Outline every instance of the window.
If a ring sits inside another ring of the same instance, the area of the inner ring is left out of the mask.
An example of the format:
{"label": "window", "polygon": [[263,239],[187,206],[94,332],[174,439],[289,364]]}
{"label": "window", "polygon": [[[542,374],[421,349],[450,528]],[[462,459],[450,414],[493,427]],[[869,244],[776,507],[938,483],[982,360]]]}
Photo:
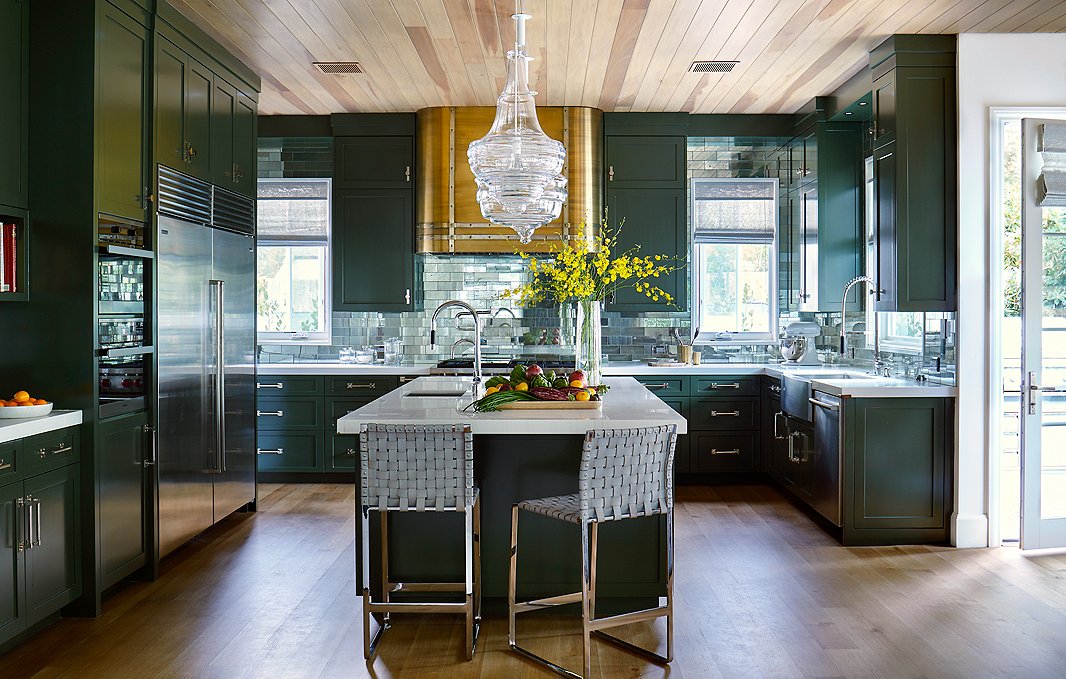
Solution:
{"label": "window", "polygon": [[775,256],[778,210],[777,179],[723,179],[697,178],[692,180],[690,211],[693,237],[692,284],[694,295],[692,324],[699,330],[700,341],[763,341],[775,339],[777,307]]}
{"label": "window", "polygon": [[262,179],[258,181],[257,258],[257,328],[260,343],[274,343],[331,344],[331,317],[329,247],[331,215],[331,181],[327,179]]}

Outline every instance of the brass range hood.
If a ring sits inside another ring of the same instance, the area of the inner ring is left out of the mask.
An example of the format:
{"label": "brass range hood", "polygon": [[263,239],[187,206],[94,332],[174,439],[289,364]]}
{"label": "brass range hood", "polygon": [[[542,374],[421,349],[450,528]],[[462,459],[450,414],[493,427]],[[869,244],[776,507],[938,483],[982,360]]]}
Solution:
{"label": "brass range hood", "polygon": [[537,112],[542,128],[547,135],[562,142],[568,153],[563,172],[569,179],[568,196],[559,219],[537,229],[530,244],[522,245],[512,229],[491,224],[483,218],[477,201],[475,179],[467,160],[467,146],[473,141],[482,137],[491,126],[495,115],[496,107],[436,107],[417,111],[417,174],[419,185],[416,210],[417,222],[416,245],[418,252],[439,254],[545,252],[553,244],[578,239],[591,241],[602,214],[603,164],[602,111],[588,107],[538,107]]}

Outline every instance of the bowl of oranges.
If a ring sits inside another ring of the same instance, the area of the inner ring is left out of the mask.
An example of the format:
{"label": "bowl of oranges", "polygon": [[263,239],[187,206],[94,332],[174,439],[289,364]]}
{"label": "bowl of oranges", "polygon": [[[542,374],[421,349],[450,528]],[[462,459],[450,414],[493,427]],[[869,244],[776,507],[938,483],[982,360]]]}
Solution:
{"label": "bowl of oranges", "polygon": [[33,397],[26,391],[20,390],[9,400],[0,399],[0,419],[30,418],[43,416],[52,412],[53,404],[43,399]]}

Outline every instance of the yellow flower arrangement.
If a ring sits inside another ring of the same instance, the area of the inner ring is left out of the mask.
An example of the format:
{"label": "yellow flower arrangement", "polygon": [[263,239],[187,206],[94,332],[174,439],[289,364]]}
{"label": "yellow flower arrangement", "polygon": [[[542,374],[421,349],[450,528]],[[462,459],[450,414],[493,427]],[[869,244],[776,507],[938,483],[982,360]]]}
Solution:
{"label": "yellow flower arrangement", "polygon": [[563,303],[585,300],[604,300],[618,290],[632,287],[653,301],[674,304],[674,297],[650,281],[670,274],[680,269],[677,258],[659,254],[644,256],[639,255],[640,245],[633,247],[611,258],[618,245],[621,226],[612,232],[605,217],[601,223],[600,233],[592,246],[585,240],[551,246],[548,259],[538,259],[525,253],[520,253],[521,258],[528,259],[529,282],[502,292],[501,297],[514,300],[518,306],[531,306],[545,301]]}

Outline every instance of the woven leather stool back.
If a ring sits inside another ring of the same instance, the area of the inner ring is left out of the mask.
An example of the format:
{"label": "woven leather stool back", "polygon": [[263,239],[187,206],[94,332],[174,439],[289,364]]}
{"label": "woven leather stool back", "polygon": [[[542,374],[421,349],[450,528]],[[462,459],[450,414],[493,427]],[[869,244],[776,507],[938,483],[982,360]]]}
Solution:
{"label": "woven leather stool back", "polygon": [[412,511],[451,511],[472,507],[474,500],[473,463],[473,440],[469,425],[393,425],[367,424],[360,435],[361,479],[361,503],[364,509]]}
{"label": "woven leather stool back", "polygon": [[579,475],[579,488],[582,522],[594,521],[599,522],[667,513],[673,506],[673,463],[676,441],[676,425],[649,428],[589,431],[585,438]]}

